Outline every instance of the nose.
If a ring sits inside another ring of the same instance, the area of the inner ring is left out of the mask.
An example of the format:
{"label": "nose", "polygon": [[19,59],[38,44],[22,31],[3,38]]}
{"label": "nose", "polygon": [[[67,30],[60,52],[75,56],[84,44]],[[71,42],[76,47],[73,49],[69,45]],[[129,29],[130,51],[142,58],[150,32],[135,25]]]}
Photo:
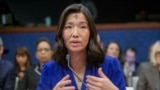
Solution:
{"label": "nose", "polygon": [[77,38],[79,36],[78,29],[76,26],[73,30],[72,37]]}
{"label": "nose", "polygon": [[45,52],[44,48],[41,52],[43,55]]}

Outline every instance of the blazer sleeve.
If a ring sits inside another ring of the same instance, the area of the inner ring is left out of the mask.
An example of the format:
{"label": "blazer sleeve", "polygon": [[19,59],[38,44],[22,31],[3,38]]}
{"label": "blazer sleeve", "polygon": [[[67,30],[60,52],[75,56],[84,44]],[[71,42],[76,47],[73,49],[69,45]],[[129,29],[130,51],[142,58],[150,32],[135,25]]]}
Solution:
{"label": "blazer sleeve", "polygon": [[147,85],[147,81],[144,71],[142,70],[139,75],[139,81],[138,79],[137,89],[135,90],[147,90],[147,86],[145,85]]}
{"label": "blazer sleeve", "polygon": [[119,89],[120,90],[126,90],[125,79],[124,78],[124,74],[122,70],[122,68],[120,64],[118,59],[114,58],[110,58],[112,57],[106,59],[108,60],[105,60],[105,64],[102,66],[104,66],[103,69],[105,74],[106,72],[107,77],[111,80],[113,84],[117,86]]}
{"label": "blazer sleeve", "polygon": [[14,90],[15,81],[16,75],[15,69],[13,65],[12,64],[8,71],[8,73],[6,77],[6,80],[4,84],[4,88],[2,89],[7,90]]}

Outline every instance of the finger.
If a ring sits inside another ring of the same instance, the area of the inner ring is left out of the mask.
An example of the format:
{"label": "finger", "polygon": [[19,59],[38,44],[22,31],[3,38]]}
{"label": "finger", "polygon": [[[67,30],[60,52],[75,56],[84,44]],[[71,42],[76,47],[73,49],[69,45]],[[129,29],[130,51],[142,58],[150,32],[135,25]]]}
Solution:
{"label": "finger", "polygon": [[75,87],[73,86],[70,86],[66,87],[62,87],[62,90],[75,90]]}
{"label": "finger", "polygon": [[68,80],[70,76],[68,75],[67,75],[61,79],[61,81]]}
{"label": "finger", "polygon": [[87,79],[92,81],[95,82],[101,82],[102,78],[97,77],[89,75],[87,75],[86,79],[87,77]]}
{"label": "finger", "polygon": [[98,71],[99,76],[103,78],[106,78],[106,75],[103,73],[102,68],[99,68]]}
{"label": "finger", "polygon": [[57,86],[61,87],[65,87],[63,86],[67,85],[71,83],[71,80],[67,80],[63,81],[60,81],[57,85]]}
{"label": "finger", "polygon": [[86,81],[87,83],[92,85],[96,87],[102,87],[103,83],[104,82],[97,82],[87,79]]}
{"label": "finger", "polygon": [[87,88],[90,90],[102,90],[98,87],[94,87],[96,86],[90,84],[86,84]]}

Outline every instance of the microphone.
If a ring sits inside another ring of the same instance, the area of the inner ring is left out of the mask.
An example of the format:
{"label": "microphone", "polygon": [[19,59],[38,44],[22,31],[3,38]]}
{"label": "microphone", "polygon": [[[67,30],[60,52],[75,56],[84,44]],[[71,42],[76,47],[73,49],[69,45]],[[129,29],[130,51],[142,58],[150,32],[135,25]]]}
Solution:
{"label": "microphone", "polygon": [[68,55],[67,53],[66,58],[68,65],[69,68],[74,74],[77,78],[86,88],[86,90],[90,90],[87,88],[85,81],[84,83],[83,81],[78,75],[72,68],[70,65],[70,58],[71,58],[69,54]]}

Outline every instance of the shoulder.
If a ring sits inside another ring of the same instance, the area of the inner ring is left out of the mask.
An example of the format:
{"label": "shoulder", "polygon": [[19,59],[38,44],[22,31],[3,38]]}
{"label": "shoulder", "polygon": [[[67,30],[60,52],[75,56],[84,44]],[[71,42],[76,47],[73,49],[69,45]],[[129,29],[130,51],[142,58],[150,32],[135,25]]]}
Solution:
{"label": "shoulder", "polygon": [[151,69],[154,68],[153,64],[149,62],[145,62],[140,64],[140,68],[141,72],[147,72]]}
{"label": "shoulder", "polygon": [[[41,74],[42,72],[39,83],[38,88],[45,88],[43,90],[45,89],[46,90],[46,88],[50,88],[51,88],[53,83],[56,83],[56,79],[57,80],[60,73],[59,67],[60,69],[61,67],[61,66],[57,64],[54,60],[50,60],[52,61],[46,62],[47,63],[43,64]],[[47,89],[48,90],[50,89]]]}
{"label": "shoulder", "polygon": [[106,56],[103,63],[102,62],[102,66],[101,66],[105,74],[106,73],[108,77],[109,75],[109,77],[113,75],[114,74],[122,73],[122,68],[118,59],[110,56]]}
{"label": "shoulder", "polygon": [[112,82],[113,84],[114,82],[114,86],[115,85],[121,90],[125,90],[125,86],[124,75],[122,69],[122,68],[118,59],[110,56],[106,56],[104,61],[102,65],[102,69],[103,71]]}
{"label": "shoulder", "polygon": [[102,67],[110,66],[114,66],[116,69],[116,67],[120,67],[120,63],[118,59],[110,56],[105,56],[104,61],[102,64]]}
{"label": "shoulder", "polygon": [[[61,66],[54,61],[56,60],[51,60],[49,61],[44,64],[43,64],[42,68],[42,72],[49,72],[50,73],[56,71],[56,70]],[[51,71],[52,72],[50,72],[50,71]]]}
{"label": "shoulder", "polygon": [[54,61],[56,60],[51,60],[43,64],[43,69],[44,67],[49,68],[54,68],[58,66],[58,64]]}
{"label": "shoulder", "polygon": [[6,60],[2,60],[1,63],[5,68],[6,70],[6,68],[11,69],[15,68],[14,67],[13,63],[11,63],[11,62]]}

